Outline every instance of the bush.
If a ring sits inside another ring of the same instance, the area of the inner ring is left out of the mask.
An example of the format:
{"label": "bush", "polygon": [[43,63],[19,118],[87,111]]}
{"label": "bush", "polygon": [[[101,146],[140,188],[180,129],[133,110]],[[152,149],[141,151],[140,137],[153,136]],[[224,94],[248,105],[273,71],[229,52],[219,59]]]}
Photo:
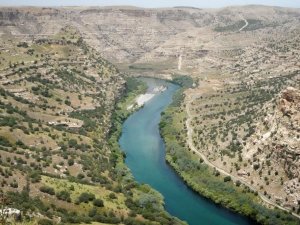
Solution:
{"label": "bush", "polygon": [[14,182],[10,183],[10,186],[13,188],[18,188],[18,183],[16,181],[12,181]]}
{"label": "bush", "polygon": [[68,161],[68,165],[70,166],[74,165],[74,159],[70,158]]}
{"label": "bush", "polygon": [[94,199],[93,201],[93,205],[97,207],[104,207],[104,204],[102,200],[100,199]]}
{"label": "bush", "polygon": [[236,186],[238,186],[238,188],[241,184],[241,181],[237,180],[236,182]]}
{"label": "bush", "polygon": [[20,42],[17,44],[17,48],[18,47],[28,48],[28,46],[29,48],[28,43],[24,42]]}
{"label": "bush", "polygon": [[65,102],[64,103],[69,106],[71,105],[71,102],[69,100],[65,100]]}
{"label": "bush", "polygon": [[93,207],[95,208],[93,208],[88,212],[88,216],[91,217],[93,217],[97,215],[97,208]]}
{"label": "bush", "polygon": [[61,191],[56,194],[56,196],[59,200],[68,201],[66,202],[71,202],[70,193],[64,190],[65,191]]}
{"label": "bush", "polygon": [[231,181],[231,177],[230,176],[226,176],[225,178],[224,176],[224,182],[228,182]]}
{"label": "bush", "polygon": [[116,199],[117,198],[115,194],[114,193],[110,193],[109,196],[110,199]]}
{"label": "bush", "polygon": [[17,140],[16,143],[16,145],[22,148],[26,148],[25,144],[20,140]]}
{"label": "bush", "polygon": [[0,145],[8,147],[9,147],[13,146],[11,144],[8,140],[8,139],[2,136],[0,136]]}
{"label": "bush", "polygon": [[45,219],[40,219],[38,222],[39,225],[53,225],[53,222],[51,220]]}
{"label": "bush", "polygon": [[39,171],[34,171],[30,173],[31,182],[34,183],[38,183],[41,179],[41,175]]}
{"label": "bush", "polygon": [[46,186],[41,186],[39,190],[44,193],[46,193],[51,195],[55,195],[55,191],[52,187]]}
{"label": "bush", "polygon": [[78,199],[78,202],[81,203],[81,202],[88,203],[88,202],[93,200],[95,199],[95,195],[91,193],[84,192],[82,193],[81,194]]}
{"label": "bush", "polygon": [[80,172],[77,176],[77,178],[81,180],[82,179],[86,176],[85,175],[81,173]]}
{"label": "bush", "polygon": [[77,146],[77,144],[78,144],[76,139],[70,139],[68,142],[69,147],[72,148]]}

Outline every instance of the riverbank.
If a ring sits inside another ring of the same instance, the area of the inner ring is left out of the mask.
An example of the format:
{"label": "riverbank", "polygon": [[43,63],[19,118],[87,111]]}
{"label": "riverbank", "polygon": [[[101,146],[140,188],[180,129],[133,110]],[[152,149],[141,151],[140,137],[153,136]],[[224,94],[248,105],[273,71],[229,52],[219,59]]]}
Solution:
{"label": "riverbank", "polygon": [[[191,225],[199,225],[199,222],[206,224],[217,225],[253,225],[252,221],[245,217],[221,207],[197,194],[189,188],[183,181],[165,161],[165,146],[159,131],[159,125],[161,117],[161,113],[173,102],[173,104],[178,104],[178,99],[183,95],[175,94],[180,87],[172,82],[150,78],[141,78],[147,81],[147,85],[153,88],[164,85],[168,88],[162,92],[157,94],[152,100],[148,102],[140,109],[128,117],[123,123],[122,134],[119,140],[119,144],[126,154],[125,163],[130,169],[136,181],[140,183],[144,183],[148,184],[156,190],[159,191],[164,198],[164,206],[166,211]],[[175,80],[183,84],[193,84],[191,79],[176,77]]]}
{"label": "riverbank", "polygon": [[286,224],[295,225],[299,223],[299,220],[288,213],[277,209],[270,209],[264,206],[258,195],[247,187],[238,182],[234,183],[231,181],[230,177],[221,176],[219,172],[211,168],[204,164],[202,159],[198,157],[195,153],[189,150],[186,141],[187,137],[186,125],[185,127],[186,115],[183,103],[183,90],[189,86],[183,85],[183,86],[174,97],[174,102],[166,109],[162,115],[160,126],[161,133],[164,139],[166,147],[166,160],[169,164],[189,186],[196,192],[229,209],[249,217],[262,224],[281,224]]}
{"label": "riverbank", "polygon": [[144,88],[144,87],[142,88],[146,90],[145,91],[137,96],[136,97],[133,102],[128,107],[127,105],[127,110],[135,110],[143,106],[144,106],[144,104],[151,100],[155,95],[162,92],[166,90],[166,87],[162,85],[162,86],[157,87],[150,89],[152,88]]}
{"label": "riverbank", "polygon": [[124,193],[126,193],[127,200],[125,202],[127,207],[131,209],[130,216],[136,218],[140,218],[139,223],[131,223],[134,224],[163,224],[186,225],[185,223],[174,217],[165,211],[163,198],[160,193],[159,193],[146,184],[138,184],[134,179],[131,172],[125,163],[126,154],[120,149],[118,141],[122,132],[122,126],[124,122],[137,108],[131,108],[129,111],[127,108],[137,97],[144,94],[147,90],[147,85],[144,83],[133,78],[128,78],[125,90],[117,104],[116,109],[113,115],[113,125],[110,135],[110,146],[113,156],[111,160],[115,160],[115,171],[117,171],[117,176],[121,178],[120,183],[122,183],[122,189],[125,189]]}

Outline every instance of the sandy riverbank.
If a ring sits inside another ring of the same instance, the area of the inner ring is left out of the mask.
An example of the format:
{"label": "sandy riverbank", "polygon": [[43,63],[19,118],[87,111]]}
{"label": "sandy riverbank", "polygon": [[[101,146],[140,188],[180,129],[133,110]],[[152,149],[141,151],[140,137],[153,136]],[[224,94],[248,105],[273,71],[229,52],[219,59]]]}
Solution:
{"label": "sandy riverbank", "polygon": [[136,106],[138,107],[142,107],[145,103],[152,99],[155,95],[162,92],[166,90],[167,88],[166,86],[162,85],[154,88],[155,89],[149,90],[144,94],[139,95],[135,100],[135,103],[128,106],[127,109],[128,110],[130,110]]}

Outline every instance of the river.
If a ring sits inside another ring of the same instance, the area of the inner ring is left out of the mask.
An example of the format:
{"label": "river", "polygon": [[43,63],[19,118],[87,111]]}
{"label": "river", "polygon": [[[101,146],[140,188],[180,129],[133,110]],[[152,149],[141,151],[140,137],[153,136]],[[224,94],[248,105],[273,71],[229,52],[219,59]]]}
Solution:
{"label": "river", "polygon": [[119,142],[121,147],[125,152],[127,156],[125,162],[130,169],[134,177],[138,182],[148,184],[158,191],[164,196],[165,208],[171,215],[175,216],[191,225],[249,225],[254,223],[251,220],[215,204],[211,201],[204,198],[192,191],[172,169],[165,161],[165,150],[164,143],[159,132],[160,113],[172,102],[172,96],[180,86],[163,80],[148,78],[140,78],[146,82],[150,90],[158,86],[164,85],[168,87],[166,91],[157,94],[140,109],[134,113],[124,122],[121,136]]}

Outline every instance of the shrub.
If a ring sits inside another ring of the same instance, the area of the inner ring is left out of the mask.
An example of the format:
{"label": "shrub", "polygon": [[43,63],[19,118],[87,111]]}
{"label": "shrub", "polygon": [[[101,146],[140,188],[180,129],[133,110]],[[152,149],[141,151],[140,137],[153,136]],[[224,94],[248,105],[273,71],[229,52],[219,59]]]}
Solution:
{"label": "shrub", "polygon": [[57,194],[56,192],[56,196],[59,200],[68,201],[66,202],[71,202],[70,193],[64,190],[59,192]]}
{"label": "shrub", "polygon": [[74,165],[74,159],[70,158],[68,161],[68,165],[70,166]]}
{"label": "shrub", "polygon": [[97,215],[97,208],[93,207],[95,208],[93,208],[88,212],[88,216],[91,217],[93,217]]}
{"label": "shrub", "polygon": [[55,195],[55,191],[52,187],[46,186],[41,186],[39,190],[44,193],[46,193],[51,195]]}
{"label": "shrub", "polygon": [[236,182],[236,186],[238,186],[238,188],[241,184],[241,181],[237,180]]}
{"label": "shrub", "polygon": [[24,42],[20,42],[17,44],[17,48],[18,47],[28,48],[28,43]]}
{"label": "shrub", "polygon": [[41,176],[39,171],[33,171],[34,172],[31,172],[30,176],[32,184],[33,183],[37,183],[41,180]]}
{"label": "shrub", "polygon": [[256,170],[260,167],[259,164],[256,164],[252,167]]}
{"label": "shrub", "polygon": [[226,176],[225,178],[224,176],[224,182],[228,182],[231,181],[231,177],[230,176]]}
{"label": "shrub", "polygon": [[100,199],[94,199],[93,201],[93,205],[97,207],[103,207],[104,205],[103,201]]}
{"label": "shrub", "polygon": [[13,188],[18,188],[18,183],[16,181],[12,181],[14,182],[10,183],[10,186]]}
{"label": "shrub", "polygon": [[95,199],[95,195],[91,193],[84,192],[82,193],[81,194],[78,199],[78,202],[81,203],[81,202],[88,203],[88,202],[93,200]]}
{"label": "shrub", "polygon": [[20,140],[17,140],[16,143],[16,145],[22,148],[26,148],[25,144]]}
{"label": "shrub", "polygon": [[0,145],[8,147],[12,146],[11,145],[11,144],[8,140],[8,139],[2,136],[0,136]]}
{"label": "shrub", "polygon": [[71,147],[72,148],[77,146],[77,140],[75,139],[70,139],[68,142],[69,147]]}
{"label": "shrub", "polygon": [[110,199],[116,199],[117,198],[115,194],[114,193],[110,193],[109,196]]}
{"label": "shrub", "polygon": [[69,100],[65,100],[64,103],[69,106],[71,105],[71,102]]}
{"label": "shrub", "polygon": [[53,225],[53,222],[51,220],[45,219],[40,219],[38,222],[39,225]]}
{"label": "shrub", "polygon": [[86,176],[84,174],[80,173],[77,175],[78,180],[79,179],[82,179]]}

